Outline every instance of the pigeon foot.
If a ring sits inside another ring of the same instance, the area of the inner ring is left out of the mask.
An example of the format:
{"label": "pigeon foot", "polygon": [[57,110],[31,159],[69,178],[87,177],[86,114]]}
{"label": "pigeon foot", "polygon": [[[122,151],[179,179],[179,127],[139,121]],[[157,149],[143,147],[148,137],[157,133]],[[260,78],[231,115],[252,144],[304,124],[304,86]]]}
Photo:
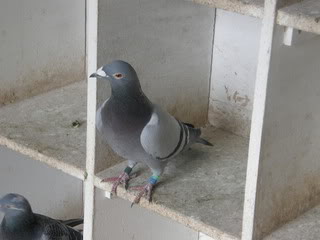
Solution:
{"label": "pigeon foot", "polygon": [[118,186],[124,184],[125,189],[126,189],[127,191],[128,187],[129,180],[135,177],[135,174],[131,176],[129,176],[129,174],[125,172],[122,173],[122,174],[117,177],[106,178],[101,181],[102,182],[109,182],[113,183],[111,193],[115,193],[113,194],[117,195],[117,190]]}
{"label": "pigeon foot", "polygon": [[149,202],[151,202],[152,198],[151,199],[153,189],[155,184],[149,183],[145,184],[147,185],[142,186],[132,187],[131,189],[140,191],[139,192],[138,195],[137,195],[131,205],[131,208],[134,204],[138,204],[143,196],[147,196],[146,197]]}

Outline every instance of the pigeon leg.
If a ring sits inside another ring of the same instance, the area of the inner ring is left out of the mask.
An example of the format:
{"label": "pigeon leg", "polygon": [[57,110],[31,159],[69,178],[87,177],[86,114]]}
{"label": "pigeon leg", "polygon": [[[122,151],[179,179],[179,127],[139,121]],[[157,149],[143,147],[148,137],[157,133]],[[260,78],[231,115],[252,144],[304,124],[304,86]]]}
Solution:
{"label": "pigeon leg", "polygon": [[130,179],[134,178],[135,176],[134,174],[130,176],[130,174],[135,164],[130,166],[130,165],[126,167],[123,173],[122,173],[117,177],[112,177],[103,179],[101,182],[109,182],[113,183],[111,192],[117,195],[117,187],[123,183],[126,190],[128,189],[128,184]]}
{"label": "pigeon leg", "polygon": [[151,202],[152,191],[158,180],[160,176],[156,175],[152,175],[149,179],[148,183],[146,185],[142,186],[133,187],[130,189],[138,190],[140,191],[136,197],[135,198],[131,205],[131,208],[134,204],[138,204],[143,196],[146,196],[148,201]]}

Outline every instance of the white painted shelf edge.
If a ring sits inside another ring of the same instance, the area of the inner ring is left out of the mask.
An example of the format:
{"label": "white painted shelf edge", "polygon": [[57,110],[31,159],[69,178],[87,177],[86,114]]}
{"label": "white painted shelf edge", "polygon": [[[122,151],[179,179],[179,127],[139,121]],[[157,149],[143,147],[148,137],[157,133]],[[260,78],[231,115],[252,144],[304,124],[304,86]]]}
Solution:
{"label": "white painted shelf edge", "polygon": [[84,170],[77,167],[71,164],[69,164],[63,161],[58,160],[54,157],[51,157],[44,154],[38,152],[38,150],[33,149],[18,143],[14,142],[14,141],[2,136],[0,136],[0,145],[4,146],[10,149],[23,154],[31,158],[31,159],[39,161],[44,163],[51,167],[64,172],[70,175],[79,179],[84,180]]}

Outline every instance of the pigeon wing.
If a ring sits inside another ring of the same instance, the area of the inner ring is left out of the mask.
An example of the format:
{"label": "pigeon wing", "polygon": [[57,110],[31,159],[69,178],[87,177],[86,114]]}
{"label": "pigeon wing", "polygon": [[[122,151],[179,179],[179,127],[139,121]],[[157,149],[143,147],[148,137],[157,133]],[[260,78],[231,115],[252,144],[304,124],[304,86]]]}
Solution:
{"label": "pigeon wing", "polygon": [[140,138],[141,144],[146,152],[154,158],[161,160],[166,160],[171,158],[175,156],[182,151],[188,142],[188,135],[189,131],[185,125],[177,120],[167,112],[163,110],[158,106],[155,105],[153,111],[152,115],[149,121],[142,131]]}
{"label": "pigeon wing", "polygon": [[41,240],[82,240],[83,238],[81,233],[65,225],[60,222],[42,215],[38,215],[38,218],[39,222],[43,227],[43,231],[41,236]]}

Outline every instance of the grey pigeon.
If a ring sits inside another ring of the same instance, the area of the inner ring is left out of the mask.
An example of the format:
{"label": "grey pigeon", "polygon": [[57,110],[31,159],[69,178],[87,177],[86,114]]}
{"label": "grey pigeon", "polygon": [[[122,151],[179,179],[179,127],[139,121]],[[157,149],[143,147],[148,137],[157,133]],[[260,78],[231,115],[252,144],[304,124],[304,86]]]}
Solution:
{"label": "grey pigeon", "polygon": [[128,164],[124,171],[119,177],[107,178],[102,181],[113,182],[112,192],[116,194],[117,186],[124,183],[126,190],[128,187],[128,182],[132,176],[130,174],[134,166],[139,162],[145,163],[151,170],[153,174],[146,185],[138,188],[140,191],[133,203],[138,203],[143,195],[146,195],[149,201],[151,200],[151,194],[154,186],[163,172],[164,168],[169,160],[174,157],[194,143],[199,143],[211,146],[213,145],[200,137],[201,133],[200,129],[196,128],[191,124],[181,122],[157,105],[152,103],[143,92],[136,72],[132,66],[128,63],[123,61],[117,60],[100,68],[94,73],[90,77],[109,81],[111,85],[111,97],[105,101],[97,111],[97,120],[96,126],[99,132],[113,150],[120,156],[128,160]]}
{"label": "grey pigeon", "polygon": [[38,214],[34,214],[29,203],[23,196],[11,193],[0,199],[0,210],[5,214],[0,227],[0,239],[3,240],[82,240],[83,238],[81,233],[69,227],[84,223],[82,219],[75,219],[63,221],[61,220],[57,220]]}

